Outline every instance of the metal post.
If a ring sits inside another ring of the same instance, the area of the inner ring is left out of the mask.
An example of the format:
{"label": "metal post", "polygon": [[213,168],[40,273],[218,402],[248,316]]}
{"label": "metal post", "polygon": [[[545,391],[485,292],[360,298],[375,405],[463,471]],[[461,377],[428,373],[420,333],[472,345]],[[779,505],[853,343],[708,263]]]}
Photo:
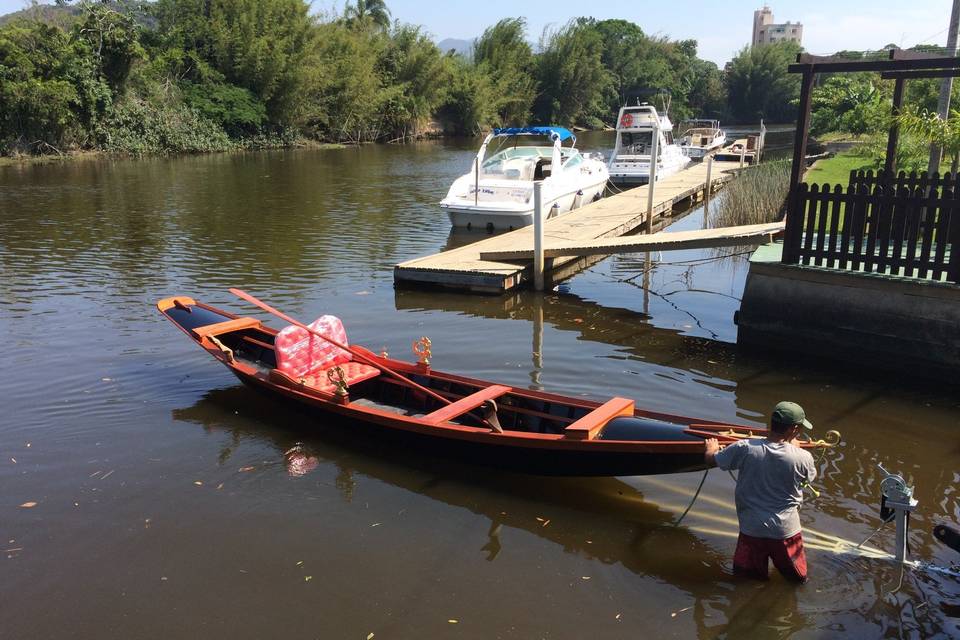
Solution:
{"label": "metal post", "polygon": [[[957,50],[958,27],[960,27],[960,0],[954,0],[948,29],[947,42],[947,55],[955,57]],[[938,102],[938,114],[943,121],[948,119],[953,79],[950,75],[941,80],[941,85]],[[928,175],[932,176],[936,172],[938,172],[941,159],[942,151],[936,144],[931,144],[928,167]]]}
{"label": "metal post", "polygon": [[475,158],[475,165],[474,169],[475,177],[475,206],[479,205],[478,204],[479,186],[479,158]]}
{"label": "metal post", "polygon": [[533,264],[534,276],[534,285],[536,291],[543,291],[544,287],[544,263],[543,240],[544,234],[543,229],[544,219],[542,197],[542,181],[535,181],[534,186],[534,260]]}
{"label": "metal post", "polygon": [[648,234],[652,233],[653,229],[653,218],[654,196],[659,150],[659,140],[660,122],[655,122],[652,134],[652,143],[650,157],[649,180],[648,184],[647,229]]}

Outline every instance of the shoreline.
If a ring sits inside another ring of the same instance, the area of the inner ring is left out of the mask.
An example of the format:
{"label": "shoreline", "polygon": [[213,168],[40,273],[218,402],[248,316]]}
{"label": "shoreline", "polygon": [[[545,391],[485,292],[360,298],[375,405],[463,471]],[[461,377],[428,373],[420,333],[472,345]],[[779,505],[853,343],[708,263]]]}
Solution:
{"label": "shoreline", "polygon": [[101,150],[87,150],[69,151],[57,154],[41,154],[37,155],[21,154],[10,156],[0,156],[0,168],[14,166],[21,167],[65,163],[83,160],[106,159],[112,160],[123,159],[140,159],[147,158],[239,153],[278,150],[309,149],[344,149],[354,145],[309,141],[299,141],[295,143],[282,145],[269,145],[255,148],[249,147],[239,147],[235,149],[190,152],[150,153],[139,154]]}

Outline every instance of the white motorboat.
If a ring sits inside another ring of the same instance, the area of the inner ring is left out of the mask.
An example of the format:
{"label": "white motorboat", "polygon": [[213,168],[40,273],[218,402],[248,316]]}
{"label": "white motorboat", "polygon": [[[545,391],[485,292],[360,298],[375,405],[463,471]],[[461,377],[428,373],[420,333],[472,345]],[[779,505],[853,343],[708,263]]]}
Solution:
{"label": "white motorboat", "polygon": [[682,150],[690,157],[694,159],[701,159],[721,148],[727,141],[726,134],[721,128],[718,120],[695,119],[687,121],[681,125],[681,133],[679,139],[679,144]]}
{"label": "white motorboat", "polygon": [[650,175],[650,157],[654,134],[658,136],[658,160],[656,179],[660,180],[681,170],[690,163],[690,159],[674,141],[672,136],[673,126],[666,114],[659,115],[655,107],[646,102],[635,106],[625,106],[620,109],[616,131],[616,143],[614,151],[609,162],[610,181],[619,185],[634,186],[648,183]]}
{"label": "white motorboat", "polygon": [[[439,205],[447,210],[452,226],[493,230],[512,229],[532,224],[534,212],[533,186],[535,181],[542,181],[542,206],[547,219],[563,214],[601,197],[608,178],[608,171],[601,154],[583,154],[573,146],[577,139],[568,129],[554,126],[533,126],[496,129],[486,137],[474,160],[472,171],[456,179]],[[566,140],[571,140],[571,146],[562,146]],[[488,147],[495,144],[488,157]],[[544,146],[544,138],[551,143]]]}

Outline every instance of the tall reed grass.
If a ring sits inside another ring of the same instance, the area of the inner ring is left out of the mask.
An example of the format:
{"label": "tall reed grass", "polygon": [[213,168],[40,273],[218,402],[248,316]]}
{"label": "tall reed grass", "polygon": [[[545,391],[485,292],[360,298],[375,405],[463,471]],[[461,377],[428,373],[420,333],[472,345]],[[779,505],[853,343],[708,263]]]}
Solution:
{"label": "tall reed grass", "polygon": [[789,189],[791,160],[776,160],[744,168],[740,173],[721,193],[716,207],[709,217],[708,226],[714,228],[764,223],[774,221],[780,218],[785,205]]}

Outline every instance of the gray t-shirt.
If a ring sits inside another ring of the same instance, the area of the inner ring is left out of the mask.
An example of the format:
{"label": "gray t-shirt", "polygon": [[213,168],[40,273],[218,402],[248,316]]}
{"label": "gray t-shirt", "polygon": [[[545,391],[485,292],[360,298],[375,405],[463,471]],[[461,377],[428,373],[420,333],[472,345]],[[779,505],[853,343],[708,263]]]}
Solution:
{"label": "gray t-shirt", "polygon": [[772,539],[784,539],[801,532],[798,508],[803,499],[802,488],[805,483],[812,482],[817,475],[812,455],[799,447],[783,442],[773,443],[765,439],[744,439],[726,447],[716,454],[715,459],[718,467],[725,470],[740,470],[735,495],[736,506],[741,532],[749,536]]}

